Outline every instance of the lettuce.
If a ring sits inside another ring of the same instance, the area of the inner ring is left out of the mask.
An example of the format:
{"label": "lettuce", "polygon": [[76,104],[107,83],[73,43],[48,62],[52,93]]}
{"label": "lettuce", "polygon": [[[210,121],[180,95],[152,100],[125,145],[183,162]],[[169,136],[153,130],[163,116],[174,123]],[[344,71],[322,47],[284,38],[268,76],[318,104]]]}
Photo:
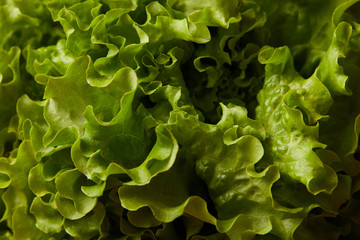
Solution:
{"label": "lettuce", "polygon": [[360,148],[358,139],[360,132],[360,86],[357,79],[360,73],[360,33],[359,4],[357,0],[302,1],[276,0],[212,0],[208,1],[192,0],[8,0],[0,3],[0,239],[126,239],[251,240],[268,239],[297,240],[334,239],[359,239]]}

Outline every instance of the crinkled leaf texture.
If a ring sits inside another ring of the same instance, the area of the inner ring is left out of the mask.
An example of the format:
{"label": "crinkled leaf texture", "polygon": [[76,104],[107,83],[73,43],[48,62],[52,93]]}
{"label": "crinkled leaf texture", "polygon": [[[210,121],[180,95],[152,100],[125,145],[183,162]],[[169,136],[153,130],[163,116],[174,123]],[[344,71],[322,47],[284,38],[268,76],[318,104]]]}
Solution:
{"label": "crinkled leaf texture", "polygon": [[358,79],[360,72],[360,13],[358,0],[303,0],[299,1],[201,0],[9,0],[0,2],[0,239],[74,239],[239,240],[280,239],[284,240],[359,239],[360,150],[358,141],[360,130],[360,85]]}

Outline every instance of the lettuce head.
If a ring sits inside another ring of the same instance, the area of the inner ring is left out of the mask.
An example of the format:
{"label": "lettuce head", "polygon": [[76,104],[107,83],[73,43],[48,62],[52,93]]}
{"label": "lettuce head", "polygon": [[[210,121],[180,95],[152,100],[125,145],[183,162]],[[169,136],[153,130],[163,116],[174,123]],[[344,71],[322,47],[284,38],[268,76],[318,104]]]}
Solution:
{"label": "lettuce head", "polygon": [[360,132],[360,6],[359,0],[207,0],[2,0],[0,4],[0,239],[9,240],[75,239],[162,240],[276,240],[360,239],[360,149],[358,140]]}

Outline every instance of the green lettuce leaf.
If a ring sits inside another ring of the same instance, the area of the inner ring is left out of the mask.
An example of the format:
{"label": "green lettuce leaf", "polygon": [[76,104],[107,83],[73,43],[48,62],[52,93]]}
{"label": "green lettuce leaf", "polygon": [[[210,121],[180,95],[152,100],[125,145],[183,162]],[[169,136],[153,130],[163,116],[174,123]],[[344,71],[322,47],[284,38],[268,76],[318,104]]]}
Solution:
{"label": "green lettuce leaf", "polygon": [[265,239],[297,240],[359,238],[360,149],[358,140],[360,131],[359,91],[360,13],[358,0],[300,0],[295,2],[287,0],[262,1],[244,0],[142,0],[8,0],[0,2],[0,239],[150,239],[157,240],[180,239],[193,240],[210,239],[252,240]]}
{"label": "green lettuce leaf", "polygon": [[318,126],[317,121],[325,116],[333,101],[329,91],[315,75],[308,79],[304,79],[294,70],[292,59],[288,48],[284,47],[276,49],[267,47],[263,48],[259,56],[259,61],[266,64],[266,75],[264,87],[258,95],[259,105],[257,109],[257,119],[264,123],[267,134],[267,138],[265,143],[266,161],[276,164],[279,168],[281,172],[306,185],[308,189],[311,193],[316,194],[323,191],[330,192],[336,187],[337,181],[337,177],[334,171],[328,166],[322,162],[313,150],[315,148],[324,148],[325,146],[318,141]]}

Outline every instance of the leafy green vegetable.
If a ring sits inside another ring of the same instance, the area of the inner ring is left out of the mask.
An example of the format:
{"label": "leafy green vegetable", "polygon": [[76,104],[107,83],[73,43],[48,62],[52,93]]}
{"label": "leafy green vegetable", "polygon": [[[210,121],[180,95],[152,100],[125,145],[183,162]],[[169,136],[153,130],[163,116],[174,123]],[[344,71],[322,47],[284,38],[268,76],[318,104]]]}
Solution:
{"label": "leafy green vegetable", "polygon": [[206,0],[7,0],[0,3],[0,239],[117,239],[256,240],[261,239],[304,240],[327,239],[360,239],[360,149],[358,140],[360,132],[360,87],[358,79],[360,72],[360,3],[356,0],[274,0]]}

